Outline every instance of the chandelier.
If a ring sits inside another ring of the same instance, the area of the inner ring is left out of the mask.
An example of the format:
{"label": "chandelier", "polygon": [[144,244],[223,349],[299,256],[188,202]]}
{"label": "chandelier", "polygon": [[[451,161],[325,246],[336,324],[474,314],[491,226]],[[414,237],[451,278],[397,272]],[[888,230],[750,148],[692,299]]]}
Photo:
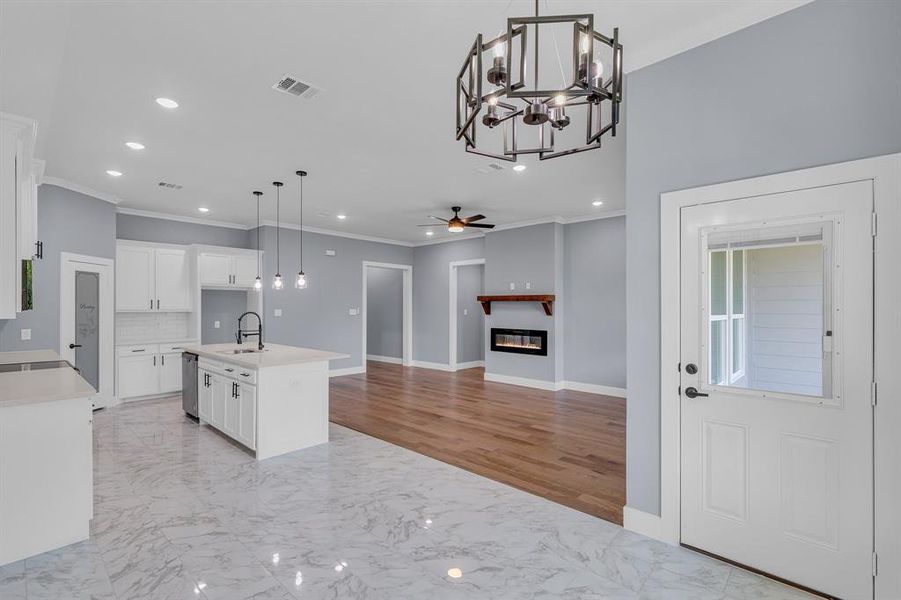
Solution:
{"label": "chandelier", "polygon": [[[486,43],[478,33],[456,78],[456,140],[464,139],[466,152],[503,160],[515,162],[520,154],[539,154],[540,161],[600,148],[603,134],[616,135],[622,96],[622,47],[618,39],[618,28],[614,28],[612,39],[594,31],[594,17],[590,14],[538,16],[538,0],[535,0],[535,17],[508,17],[506,31]],[[540,70],[539,34],[545,32],[545,56],[552,45],[555,55],[545,60],[556,62],[560,69],[561,86],[542,89],[538,75],[547,80],[548,73]],[[571,48],[571,67],[567,73],[557,45],[557,33],[564,34],[564,48]],[[577,111],[584,124],[584,137],[572,128],[568,130]],[[495,144],[492,149],[477,145],[477,132],[481,141],[487,138]],[[527,84],[528,66],[532,71],[532,80]],[[605,62],[611,73],[605,79]],[[548,29],[553,43],[548,44]],[[531,55],[532,65],[526,64]]]}

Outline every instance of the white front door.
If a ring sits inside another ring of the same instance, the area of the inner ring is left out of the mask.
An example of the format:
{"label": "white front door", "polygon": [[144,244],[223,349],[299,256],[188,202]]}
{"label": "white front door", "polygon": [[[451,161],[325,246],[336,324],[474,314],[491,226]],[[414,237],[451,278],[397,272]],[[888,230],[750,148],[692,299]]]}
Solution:
{"label": "white front door", "polygon": [[60,288],[60,356],[75,366],[83,378],[98,391],[92,399],[95,409],[111,405],[114,395],[114,321],[113,260],[61,253]]}
{"label": "white front door", "polygon": [[873,292],[872,183],[866,181],[686,207],[681,212],[681,542],[809,588],[842,598],[871,598],[873,593],[873,413],[871,401],[873,374]]}

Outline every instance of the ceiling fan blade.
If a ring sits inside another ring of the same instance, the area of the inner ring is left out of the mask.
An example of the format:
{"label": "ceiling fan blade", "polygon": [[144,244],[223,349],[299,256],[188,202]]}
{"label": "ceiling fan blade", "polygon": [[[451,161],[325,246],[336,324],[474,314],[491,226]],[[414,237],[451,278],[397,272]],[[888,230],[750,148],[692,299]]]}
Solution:
{"label": "ceiling fan blade", "polygon": [[495,227],[495,225],[493,224],[481,224],[475,223],[477,224],[466,223],[465,225],[466,227],[479,228],[483,228],[490,229]]}
{"label": "ceiling fan blade", "polygon": [[485,219],[486,218],[485,216],[481,214],[477,214],[463,219],[464,223],[469,223]]}
{"label": "ceiling fan blade", "polygon": [[430,218],[438,220],[446,223],[449,222],[449,221],[450,220],[446,219],[432,215],[428,215],[429,217]]}
{"label": "ceiling fan blade", "polygon": [[445,225],[435,223],[437,224],[422,224],[416,226],[420,227],[444,227]]}

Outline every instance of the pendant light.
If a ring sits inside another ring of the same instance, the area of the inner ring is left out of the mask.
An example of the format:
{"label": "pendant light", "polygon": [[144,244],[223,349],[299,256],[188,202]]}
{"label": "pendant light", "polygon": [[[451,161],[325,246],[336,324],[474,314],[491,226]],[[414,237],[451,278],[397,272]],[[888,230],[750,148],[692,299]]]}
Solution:
{"label": "pendant light", "polygon": [[295,289],[306,289],[308,286],[308,278],[303,269],[303,178],[307,175],[307,171],[299,170],[295,173],[300,179],[300,269],[296,276],[295,285]]}
{"label": "pendant light", "polygon": [[275,186],[277,195],[277,220],[276,231],[277,241],[276,245],[277,271],[272,283],[272,289],[277,290],[283,289],[283,284],[282,277],[280,273],[280,189],[283,185],[283,182],[276,181],[271,185]]}
{"label": "pendant light", "polygon": [[261,220],[261,197],[264,193],[260,191],[255,191],[252,193],[256,196],[257,204],[257,273],[253,287],[255,291],[259,292],[262,290],[261,267],[261,246],[260,242]]}

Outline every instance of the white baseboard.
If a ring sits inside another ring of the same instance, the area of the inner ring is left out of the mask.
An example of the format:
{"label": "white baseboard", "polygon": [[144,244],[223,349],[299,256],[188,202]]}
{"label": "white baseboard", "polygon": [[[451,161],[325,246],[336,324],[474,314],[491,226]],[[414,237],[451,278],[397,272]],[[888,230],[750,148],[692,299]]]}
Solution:
{"label": "white baseboard", "polygon": [[518,377],[486,372],[483,378],[488,381],[533,388],[551,391],[558,391],[562,389],[563,381],[557,382]]}
{"label": "white baseboard", "polygon": [[396,364],[402,364],[404,359],[397,357],[393,357],[377,355],[367,355],[367,360],[381,362]]}
{"label": "white baseboard", "polygon": [[563,389],[622,398],[627,398],[627,390],[623,388],[595,384],[591,384],[571,381],[563,381]]}
{"label": "white baseboard", "polygon": [[329,377],[336,377],[348,375],[358,374],[365,373],[365,367],[361,366],[354,367],[349,367],[337,369],[331,369],[329,372]]}
{"label": "white baseboard", "polygon": [[461,370],[486,366],[484,360],[480,360],[478,361],[472,361],[460,363],[456,363],[456,370]]}
{"label": "white baseboard", "polygon": [[663,542],[673,544],[678,542],[674,542],[663,535],[663,523],[660,516],[645,512],[628,506],[623,506],[623,527],[628,530]]}
{"label": "white baseboard", "polygon": [[411,366],[416,367],[444,371],[451,371],[453,370],[449,364],[431,362],[414,360]]}

